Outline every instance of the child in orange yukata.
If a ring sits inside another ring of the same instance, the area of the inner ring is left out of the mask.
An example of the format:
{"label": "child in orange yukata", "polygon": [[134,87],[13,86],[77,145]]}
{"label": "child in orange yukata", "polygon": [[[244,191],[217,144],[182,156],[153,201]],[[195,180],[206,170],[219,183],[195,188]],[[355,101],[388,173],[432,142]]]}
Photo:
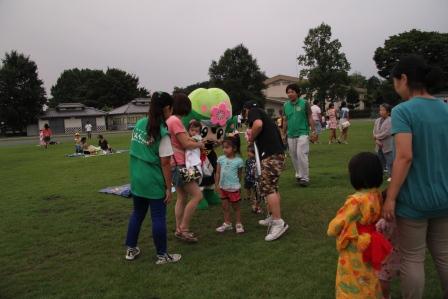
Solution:
{"label": "child in orange yukata", "polygon": [[349,196],[344,205],[338,212],[336,216],[329,224],[327,235],[336,237],[336,245],[339,255],[336,279],[336,298],[365,299],[379,299],[383,298],[382,292],[378,275],[382,263],[392,251],[392,246],[381,233],[377,232],[375,224],[381,217],[382,198],[381,193],[378,189],[383,181],[383,169],[379,159],[374,153],[361,153],[354,156],[349,163],[350,181],[357,192]]}

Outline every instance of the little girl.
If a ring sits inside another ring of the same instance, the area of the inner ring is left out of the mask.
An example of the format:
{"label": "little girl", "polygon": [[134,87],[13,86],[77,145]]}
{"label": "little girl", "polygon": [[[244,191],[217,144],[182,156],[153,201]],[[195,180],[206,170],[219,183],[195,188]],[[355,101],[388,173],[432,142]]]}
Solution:
{"label": "little girl", "polygon": [[240,209],[239,202],[241,198],[240,191],[241,186],[240,182],[242,174],[242,168],[244,167],[244,163],[239,154],[240,152],[239,143],[236,139],[240,137],[226,137],[222,143],[224,155],[220,156],[217,161],[217,168],[215,182],[217,182],[216,187],[216,191],[220,194],[222,201],[222,206],[224,217],[224,222],[220,227],[216,228],[216,231],[221,233],[233,229],[231,220],[230,219],[230,211],[229,206],[232,205],[236,219],[236,233],[240,234],[245,232],[241,220]]}
{"label": "little girl", "polygon": [[[393,279],[399,276],[400,268],[400,257],[398,245],[398,233],[397,226],[395,221],[391,222],[386,221],[383,217],[376,223],[376,230],[384,235],[390,242],[393,247],[393,249],[390,255],[387,259],[382,265],[381,270],[378,274],[384,298],[389,299],[391,298],[390,289],[390,284]],[[387,194],[387,189],[382,194],[383,200],[385,199]]]}
{"label": "little girl", "polygon": [[[195,168],[201,176],[196,179],[200,182],[202,175],[202,169],[201,164],[202,166],[201,155],[201,148],[195,148],[193,149],[189,149],[185,150],[185,164],[187,169]],[[200,122],[193,119],[189,124],[187,129],[190,136],[193,141],[198,142],[202,141],[201,132],[202,126]]]}
{"label": "little girl", "polygon": [[258,201],[255,196],[255,185],[256,179],[255,174],[256,170],[255,149],[250,145],[247,150],[248,157],[245,164],[245,177],[244,186],[246,193],[247,199],[251,200],[252,208],[252,212],[258,214],[262,212]]}
{"label": "little girl", "polygon": [[376,231],[375,224],[381,217],[382,197],[378,189],[383,181],[383,170],[380,160],[375,154],[365,152],[356,155],[349,161],[349,170],[351,183],[357,192],[349,196],[344,205],[338,212],[336,216],[329,224],[327,235],[336,237],[336,246],[339,253],[338,267],[336,278],[336,298],[382,298],[382,292],[377,273],[380,269],[382,263],[392,251],[392,247],[382,234]]}
{"label": "little girl", "polygon": [[82,153],[83,149],[82,151],[81,140],[80,133],[76,132],[74,136],[75,148],[75,153]]}
{"label": "little girl", "polygon": [[329,136],[329,144],[336,142],[337,138],[336,139],[337,120],[337,115],[336,111],[334,107],[334,103],[330,103],[327,111],[328,123],[328,127],[330,131]]}

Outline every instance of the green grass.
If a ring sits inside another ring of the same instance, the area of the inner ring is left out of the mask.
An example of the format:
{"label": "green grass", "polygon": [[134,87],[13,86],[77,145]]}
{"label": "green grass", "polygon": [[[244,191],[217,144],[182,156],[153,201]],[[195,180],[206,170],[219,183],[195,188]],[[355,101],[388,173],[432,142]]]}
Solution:
{"label": "green grass", "polygon": [[[243,202],[243,219],[247,233],[240,236],[230,233],[218,236],[213,229],[223,221],[220,207],[213,207],[205,211],[197,211],[191,229],[200,235],[200,243],[193,245],[180,243],[173,238],[174,218],[173,204],[168,208],[169,251],[182,253],[183,258],[179,264],[158,266],[154,264],[154,247],[152,243],[149,218],[145,220],[140,237],[141,256],[134,262],[124,261],[124,240],[132,204],[130,199],[100,194],[96,190],[109,186],[128,183],[128,154],[123,154],[91,158],[65,158],[64,154],[72,151],[72,144],[68,143],[53,146],[47,151],[33,145],[22,145],[0,148],[1,169],[0,176],[0,279],[0,298],[265,298],[333,298],[337,255],[334,239],[325,236],[327,225],[352,189],[348,181],[347,162],[354,153],[372,150],[371,134],[372,124],[366,121],[358,121],[350,128],[350,145],[312,144],[310,158],[311,185],[307,188],[299,188],[294,181],[290,163],[281,178],[280,186],[283,216],[290,226],[288,233],[278,241],[268,243],[264,241],[265,229],[257,225],[258,218],[249,212],[249,204]],[[425,298],[441,298],[440,285],[430,257],[428,258]],[[108,136],[114,148],[128,148],[129,134]],[[399,294],[396,282],[394,287],[395,297]],[[320,136],[325,141],[327,134]]]}

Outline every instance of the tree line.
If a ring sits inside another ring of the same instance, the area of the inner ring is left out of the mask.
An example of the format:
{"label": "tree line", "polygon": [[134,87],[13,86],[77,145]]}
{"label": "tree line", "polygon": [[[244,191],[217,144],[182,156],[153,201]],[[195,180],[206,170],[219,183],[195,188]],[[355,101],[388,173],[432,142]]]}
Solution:
{"label": "tree line", "polygon": [[[401,56],[412,53],[421,55],[431,64],[439,65],[444,72],[444,88],[448,88],[448,33],[429,32],[413,30],[389,37],[382,47],[378,47],[373,56],[380,77],[373,76],[368,78],[357,72],[349,74],[351,66],[341,49],[342,45],[339,40],[332,37],[331,27],[327,24],[323,23],[315,28],[310,29],[304,41],[303,53],[296,58],[300,67],[299,84],[304,94],[312,95],[315,99],[332,101],[343,98],[353,105],[359,101],[359,88],[367,89],[367,104],[385,102],[395,105],[399,99],[395,93],[389,75],[394,64]],[[30,57],[14,51],[5,54],[0,67],[0,126],[21,130],[28,124],[35,122],[45,103],[52,108],[62,102],[79,102],[98,109],[109,110],[122,105],[137,97],[149,97],[150,91],[140,86],[138,77],[116,68],[108,68],[107,71],[75,68],[63,71],[56,82],[51,88],[51,97],[47,98],[42,80],[39,79],[37,65]],[[255,59],[244,45],[240,44],[233,48],[227,49],[217,61],[213,60],[208,70],[209,80],[184,87],[175,87],[174,92],[183,92],[188,93],[199,87],[218,87],[224,89],[230,96],[234,112],[238,113],[246,101],[255,100],[263,104],[264,98],[262,91],[265,87],[264,82],[267,78]]]}

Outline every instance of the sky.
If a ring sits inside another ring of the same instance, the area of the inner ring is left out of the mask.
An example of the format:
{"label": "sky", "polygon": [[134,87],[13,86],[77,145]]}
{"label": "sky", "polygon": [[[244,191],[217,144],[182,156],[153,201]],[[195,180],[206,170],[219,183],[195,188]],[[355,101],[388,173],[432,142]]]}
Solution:
{"label": "sky", "polygon": [[368,77],[377,74],[372,57],[376,48],[382,46],[389,36],[413,29],[428,31],[448,32],[448,0],[442,0],[337,0],[314,0],[310,1],[292,0],[65,0],[0,0],[0,57],[14,49],[29,56],[38,66],[39,76],[44,82],[47,94],[63,70],[73,68],[106,69],[110,67],[120,68],[139,77],[141,85],[152,91],[161,90],[171,92],[174,86],[181,87],[208,79],[208,70],[212,60],[218,60],[225,50],[243,43],[257,60],[261,70],[269,77],[279,74],[297,76],[300,69],[295,58],[303,52],[303,42],[310,28],[316,27],[324,22],[332,27],[333,37],[339,39],[342,44],[342,49],[351,65],[351,72],[359,72]]}

